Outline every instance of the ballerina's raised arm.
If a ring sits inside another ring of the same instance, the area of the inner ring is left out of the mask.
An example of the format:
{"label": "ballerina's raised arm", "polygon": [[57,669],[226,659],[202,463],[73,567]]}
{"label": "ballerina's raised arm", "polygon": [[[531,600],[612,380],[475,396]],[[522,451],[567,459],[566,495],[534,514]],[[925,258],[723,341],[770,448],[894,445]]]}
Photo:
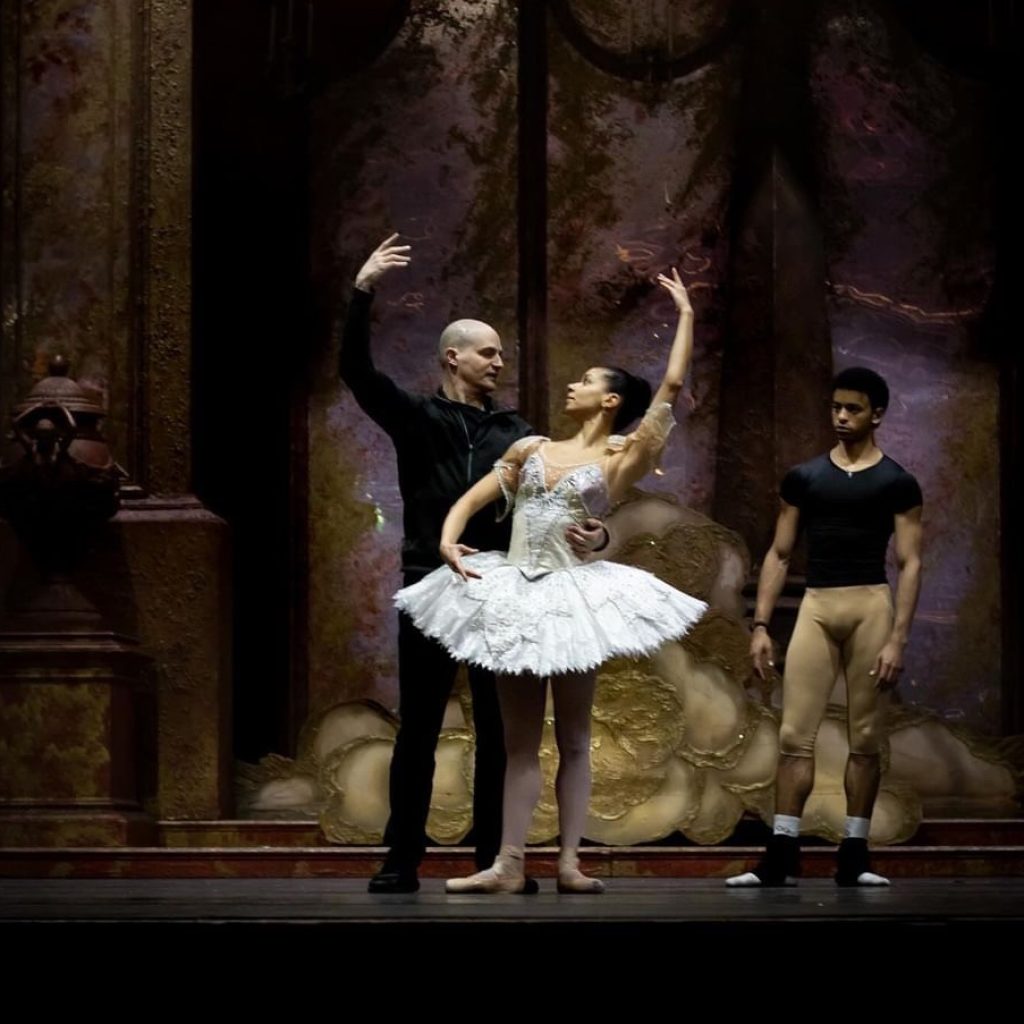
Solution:
{"label": "ballerina's raised arm", "polygon": [[685,287],[677,271],[674,267],[670,276],[658,274],[658,282],[671,296],[678,312],[678,322],[662,380],[638,428],[626,438],[626,442],[620,450],[609,457],[606,470],[610,493],[617,497],[651,471],[675,422],[672,413],[676,401],[683,387],[692,356],[694,312]]}

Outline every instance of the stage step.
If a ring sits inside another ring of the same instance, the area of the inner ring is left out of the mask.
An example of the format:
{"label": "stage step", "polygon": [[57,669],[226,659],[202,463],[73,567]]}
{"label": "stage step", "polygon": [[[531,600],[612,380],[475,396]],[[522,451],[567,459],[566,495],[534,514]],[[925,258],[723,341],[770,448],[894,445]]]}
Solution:
{"label": "stage step", "polygon": [[[158,845],[168,847],[320,847],[339,849],[328,844],[316,822],[305,820],[215,820],[211,821],[164,821],[160,823]],[[1024,846],[1024,818],[1010,819],[936,819],[923,821],[909,843],[916,846]],[[760,846],[769,832],[760,820],[744,819],[723,847]],[[632,849],[661,849],[667,846],[688,848],[693,845],[677,836],[663,842]]]}
{"label": "stage step", "polygon": [[[299,878],[365,878],[377,870],[384,853],[383,848],[327,845],[317,825],[309,821],[163,821],[158,828],[158,847],[0,848],[0,877],[13,878]],[[874,849],[875,868],[890,877],[1024,877],[1024,819],[946,819],[925,821],[909,844]],[[768,831],[761,821],[745,820],[727,843],[711,847],[674,842],[632,847],[585,847],[581,855],[588,870],[606,877],[639,878],[717,878],[745,870],[756,862]],[[473,871],[472,850],[467,847],[434,847],[429,849],[420,874],[439,879]],[[805,845],[803,863],[807,877],[829,877],[833,870],[834,847],[810,838]],[[554,875],[557,851],[547,847],[530,849],[530,871],[540,878]]]}

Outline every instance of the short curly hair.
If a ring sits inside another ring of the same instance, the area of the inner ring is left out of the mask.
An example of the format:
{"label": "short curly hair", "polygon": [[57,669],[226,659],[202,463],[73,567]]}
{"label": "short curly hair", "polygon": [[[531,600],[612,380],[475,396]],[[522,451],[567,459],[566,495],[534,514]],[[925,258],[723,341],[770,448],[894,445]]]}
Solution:
{"label": "short curly hair", "polygon": [[869,368],[861,367],[850,367],[839,372],[834,378],[832,384],[832,392],[839,390],[847,390],[859,392],[867,395],[872,409],[887,409],[890,398],[889,388],[885,380],[877,373]]}

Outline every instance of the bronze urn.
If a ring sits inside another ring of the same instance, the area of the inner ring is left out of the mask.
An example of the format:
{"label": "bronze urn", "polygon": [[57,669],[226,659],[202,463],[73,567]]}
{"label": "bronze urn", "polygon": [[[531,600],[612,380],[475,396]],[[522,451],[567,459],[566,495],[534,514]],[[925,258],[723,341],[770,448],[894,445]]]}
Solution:
{"label": "bronze urn", "polygon": [[36,579],[16,599],[9,624],[19,629],[55,630],[99,628],[100,615],[72,581],[72,574],[98,528],[118,511],[120,482],[125,473],[116,464],[101,431],[104,409],[84,388],[68,376],[69,364],[60,354],[50,361],[49,373],[14,410],[7,456],[0,464],[0,516],[7,520],[30,556]]}

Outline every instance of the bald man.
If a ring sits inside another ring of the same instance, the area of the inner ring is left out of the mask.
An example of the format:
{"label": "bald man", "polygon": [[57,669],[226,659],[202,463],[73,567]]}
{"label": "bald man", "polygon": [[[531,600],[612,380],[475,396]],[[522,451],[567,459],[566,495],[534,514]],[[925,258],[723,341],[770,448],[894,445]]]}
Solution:
{"label": "bald man", "polygon": [[[403,390],[374,366],[370,346],[370,315],[374,288],[387,273],[410,264],[410,246],[397,244],[393,234],[372,253],[357,275],[342,337],[339,370],[361,408],[389,435],[396,451],[403,516],[402,572],[407,587],[441,564],[439,548],[442,523],[452,503],[487,473],[513,442],[534,432],[514,410],[498,409],[492,399],[503,365],[501,338],[492,327],[476,319],[459,319],[444,328],[438,343],[439,387],[432,395],[416,395]],[[419,889],[418,870],[427,843],[425,834],[435,763],[435,750],[458,666],[439,643],[424,636],[403,613],[399,621],[399,730],[392,759],[389,788],[391,813],[384,838],[389,850],[382,868],[369,882],[370,893],[409,893]],[[477,748],[474,778],[474,830],[477,868],[491,866],[500,846],[505,757],[503,731],[492,673],[469,667]],[[508,550],[511,518],[498,523],[494,508],[486,508],[470,520],[462,541],[478,550]],[[592,519],[585,529],[572,527],[567,537],[580,554],[603,547],[609,538],[602,524]]]}

